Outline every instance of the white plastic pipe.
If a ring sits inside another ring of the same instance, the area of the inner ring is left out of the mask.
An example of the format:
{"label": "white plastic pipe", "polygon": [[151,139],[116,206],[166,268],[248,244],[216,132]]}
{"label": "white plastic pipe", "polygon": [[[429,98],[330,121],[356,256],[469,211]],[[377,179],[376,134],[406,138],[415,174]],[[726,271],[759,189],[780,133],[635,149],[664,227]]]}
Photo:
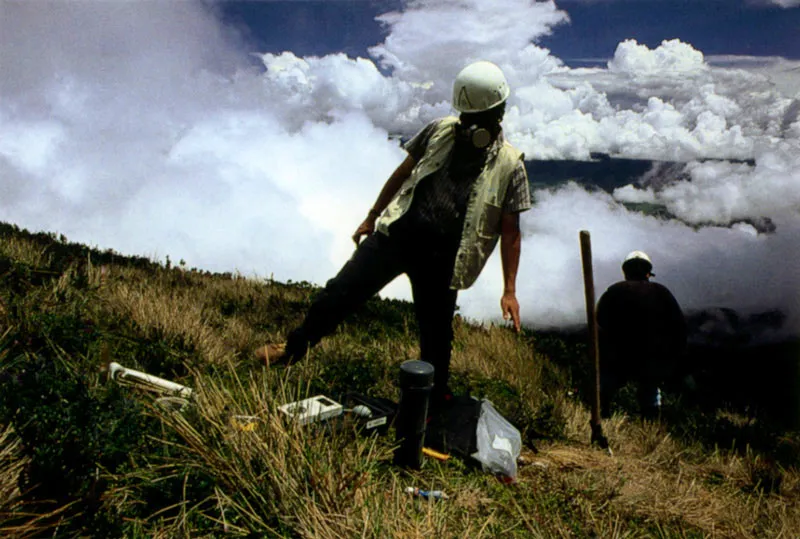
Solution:
{"label": "white plastic pipe", "polygon": [[109,372],[110,378],[121,384],[137,385],[146,389],[173,394],[182,397],[187,398],[191,397],[192,389],[168,380],[136,370],[124,367],[115,362],[109,363]]}

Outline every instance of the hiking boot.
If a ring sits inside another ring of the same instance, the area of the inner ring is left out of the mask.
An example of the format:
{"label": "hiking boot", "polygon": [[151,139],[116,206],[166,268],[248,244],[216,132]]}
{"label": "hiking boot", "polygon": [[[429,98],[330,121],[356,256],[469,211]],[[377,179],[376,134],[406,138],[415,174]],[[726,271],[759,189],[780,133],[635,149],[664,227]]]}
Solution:
{"label": "hiking boot", "polygon": [[254,352],[253,356],[256,361],[267,366],[287,363],[291,356],[286,353],[286,343],[269,343],[257,348]]}

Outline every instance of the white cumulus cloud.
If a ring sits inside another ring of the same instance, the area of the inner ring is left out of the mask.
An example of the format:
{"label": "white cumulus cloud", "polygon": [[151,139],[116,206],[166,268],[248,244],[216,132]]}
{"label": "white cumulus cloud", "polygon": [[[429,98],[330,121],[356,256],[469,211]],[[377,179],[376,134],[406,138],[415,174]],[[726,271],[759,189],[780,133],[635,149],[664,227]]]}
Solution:
{"label": "white cumulus cloud", "polygon": [[[798,320],[798,285],[796,237],[800,229],[800,126],[796,64],[786,60],[749,61],[709,59],[689,44],[672,39],[651,50],[631,40],[622,42],[606,68],[570,69],[536,41],[569,20],[554,3],[523,0],[419,0],[380,18],[389,35],[364,59],[337,53],[316,57],[253,50],[202,1],[178,2],[8,2],[0,4],[0,55],[4,60],[0,89],[0,218],[30,228],[64,233],[71,239],[128,253],[185,260],[191,266],[324,284],[353,252],[350,235],[371,205],[387,177],[405,156],[394,135],[409,136],[431,119],[449,113],[451,78],[467,63],[480,57],[500,64],[513,87],[504,127],[509,139],[533,159],[589,159],[594,151],[625,157],[688,162],[680,171],[606,194],[570,185],[535,192],[536,206],[523,216],[524,240],[518,287],[524,322],[540,327],[580,323],[584,315],[577,231],[587,228],[593,236],[598,291],[620,277],[619,262],[628,251],[644,248],[654,259],[658,276],[688,309],[722,305],[742,309],[782,308]],[[474,287],[460,295],[461,313],[478,320],[498,320],[502,283],[497,254]],[[657,203],[681,219],[669,221],[627,210],[621,202]],[[409,298],[408,286],[401,280],[387,287],[385,294]],[[775,233],[759,233],[755,221],[769,220]],[[254,53],[264,66],[253,66]]]}

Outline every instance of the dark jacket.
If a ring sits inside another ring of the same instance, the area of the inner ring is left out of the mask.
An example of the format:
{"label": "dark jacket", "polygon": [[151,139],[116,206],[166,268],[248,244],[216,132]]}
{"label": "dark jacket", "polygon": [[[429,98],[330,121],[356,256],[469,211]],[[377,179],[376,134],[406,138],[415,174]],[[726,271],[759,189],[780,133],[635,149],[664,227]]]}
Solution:
{"label": "dark jacket", "polygon": [[659,365],[667,366],[675,363],[683,352],[686,342],[686,323],[682,312],[675,298],[665,286],[645,280],[627,280],[613,284],[601,297],[597,306],[597,320],[599,328],[601,360],[606,367],[629,369],[636,371]]}

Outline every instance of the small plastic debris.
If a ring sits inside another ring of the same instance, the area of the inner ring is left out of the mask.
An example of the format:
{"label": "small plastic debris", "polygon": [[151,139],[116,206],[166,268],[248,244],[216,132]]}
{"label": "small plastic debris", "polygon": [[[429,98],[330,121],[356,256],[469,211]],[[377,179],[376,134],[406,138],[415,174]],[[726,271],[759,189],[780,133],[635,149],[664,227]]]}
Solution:
{"label": "small plastic debris", "polygon": [[351,410],[351,412],[359,416],[368,418],[372,416],[372,412],[368,406],[362,405],[355,405]]}
{"label": "small plastic debris", "polygon": [[445,461],[449,459],[450,455],[436,451],[432,449],[427,447],[423,447],[422,451],[424,455],[441,461]]}
{"label": "small plastic debris", "polygon": [[405,492],[415,496],[421,497],[427,499],[449,499],[449,496],[440,490],[434,490],[428,491],[420,489],[416,487],[406,487]]}
{"label": "small plastic debris", "polygon": [[235,415],[231,417],[231,422],[234,427],[241,431],[246,432],[251,432],[255,430],[258,422],[258,417],[254,416],[242,415]]}

